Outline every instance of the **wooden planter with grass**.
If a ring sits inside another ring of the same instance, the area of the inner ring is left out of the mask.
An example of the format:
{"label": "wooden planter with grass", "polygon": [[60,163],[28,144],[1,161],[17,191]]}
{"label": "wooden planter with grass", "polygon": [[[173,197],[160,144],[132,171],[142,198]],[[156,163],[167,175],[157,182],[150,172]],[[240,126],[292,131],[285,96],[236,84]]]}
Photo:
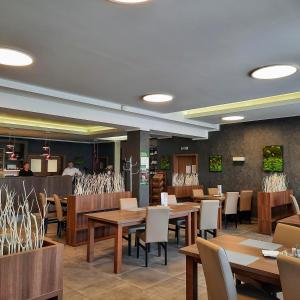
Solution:
{"label": "wooden planter with grass", "polygon": [[63,295],[63,244],[58,243],[45,239],[44,243],[42,248],[25,252],[1,256],[0,257],[0,299],[11,300],[40,299],[62,299]]}

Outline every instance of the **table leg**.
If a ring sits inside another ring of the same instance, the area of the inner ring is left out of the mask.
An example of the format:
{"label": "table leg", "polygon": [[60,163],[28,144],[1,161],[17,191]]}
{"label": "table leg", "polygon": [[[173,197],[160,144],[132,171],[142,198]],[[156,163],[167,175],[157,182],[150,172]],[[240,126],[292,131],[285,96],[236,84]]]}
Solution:
{"label": "table leg", "polygon": [[191,230],[192,228],[191,238],[191,242],[193,245],[196,241],[198,228],[198,212],[193,212],[192,215],[192,223]]}
{"label": "table leg", "polygon": [[197,263],[192,257],[188,256],[186,256],[186,300],[197,300],[198,298],[198,274]]}
{"label": "table leg", "polygon": [[222,230],[222,206],[220,206],[218,212],[218,230]]}
{"label": "table leg", "polygon": [[192,218],[191,213],[187,213],[189,214],[186,217],[186,231],[185,233],[186,245],[191,245],[192,241]]}
{"label": "table leg", "polygon": [[122,268],[122,233],[123,229],[121,225],[117,224],[115,228],[115,242],[114,249],[115,247],[114,260],[114,273],[120,273]]}
{"label": "table leg", "polygon": [[88,235],[87,252],[87,260],[88,262],[92,262],[94,259],[94,251],[95,243],[94,239],[95,229],[93,220],[88,219]]}

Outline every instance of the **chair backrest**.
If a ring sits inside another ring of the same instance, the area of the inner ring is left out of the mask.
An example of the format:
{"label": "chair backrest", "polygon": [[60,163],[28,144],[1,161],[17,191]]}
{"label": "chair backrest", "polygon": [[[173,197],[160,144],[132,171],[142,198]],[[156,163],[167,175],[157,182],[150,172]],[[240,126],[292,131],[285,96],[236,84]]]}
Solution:
{"label": "chair backrest", "polygon": [[226,254],[225,250],[219,246],[212,243],[206,240],[201,238],[197,238],[196,242],[198,248],[205,277],[207,289],[208,299],[211,300],[237,300],[237,292],[234,283],[232,271]]}
{"label": "chair backrest", "polygon": [[240,193],[240,211],[251,211],[251,206],[252,202],[253,192],[252,190],[242,190]]}
{"label": "chair backrest", "polygon": [[53,197],[55,202],[56,216],[58,220],[58,221],[62,221],[63,219],[63,211],[61,203],[61,199],[60,198],[57,194],[53,194]]}
{"label": "chair backrest", "polygon": [[202,200],[200,206],[201,210],[200,211],[200,225],[199,229],[202,230],[206,230],[217,229],[218,221],[218,213],[219,207],[220,205],[219,200]]}
{"label": "chair backrest", "polygon": [[123,210],[127,210],[134,209],[138,208],[137,198],[120,198],[120,209]]}
{"label": "chair backrest", "polygon": [[277,262],[279,270],[280,278],[282,289],[284,300],[298,300],[300,296],[300,287],[299,283],[300,273],[300,259],[298,258],[293,257],[289,256],[279,255],[277,258]]}
{"label": "chair backrest", "polygon": [[153,207],[147,207],[146,216],[146,243],[159,242],[167,242],[168,240],[168,236],[169,214],[169,207],[155,206]]}
{"label": "chair backrest", "polygon": [[293,247],[300,243],[300,228],[298,227],[288,225],[280,223],[279,222],[276,226],[273,238],[273,242],[276,243],[284,245],[284,246],[292,248]]}
{"label": "chair backrest", "polygon": [[218,192],[219,194],[218,188],[208,188],[208,195],[218,195]]}
{"label": "chair backrest", "polygon": [[45,193],[39,193],[38,196],[38,203],[41,215],[43,218],[47,218],[48,216],[48,212],[47,201]]}
{"label": "chair backrest", "polygon": [[168,205],[176,205],[177,203],[176,195],[168,195]]}
{"label": "chair backrest", "polygon": [[204,195],[203,189],[194,189],[192,190],[193,198],[197,198],[205,196]]}
{"label": "chair backrest", "polygon": [[294,210],[296,214],[300,214],[300,210],[299,205],[294,195],[290,195],[294,209]]}
{"label": "chair backrest", "polygon": [[237,209],[239,194],[239,192],[227,192],[226,195],[225,203],[225,207],[224,214],[237,214]]}

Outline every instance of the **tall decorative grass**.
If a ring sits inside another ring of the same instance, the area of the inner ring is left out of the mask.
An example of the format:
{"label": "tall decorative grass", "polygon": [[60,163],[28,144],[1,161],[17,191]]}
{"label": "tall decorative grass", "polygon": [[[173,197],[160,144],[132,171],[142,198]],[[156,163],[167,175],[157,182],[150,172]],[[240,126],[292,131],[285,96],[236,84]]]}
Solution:
{"label": "tall decorative grass", "polygon": [[264,192],[273,192],[286,191],[288,187],[288,181],[285,173],[275,173],[271,175],[269,175],[264,177],[262,181],[262,188]]}
{"label": "tall decorative grass", "polygon": [[86,195],[97,194],[117,192],[121,192],[125,191],[124,177],[120,174],[109,175],[107,174],[84,174],[84,175],[76,177],[75,181],[75,185],[74,194],[77,195]]}
{"label": "tall decorative grass", "polygon": [[[16,197],[16,193],[12,191],[5,185],[0,187],[0,256],[37,249],[43,247],[44,235],[44,219],[45,213],[49,206],[40,207],[34,189],[31,190],[29,194],[27,194],[23,182],[23,190],[24,192],[21,197]],[[34,207],[39,208],[36,213],[32,212]]]}
{"label": "tall decorative grass", "polygon": [[174,173],[172,179],[172,185],[175,186],[186,186],[199,185],[198,173],[192,174],[182,174]]}

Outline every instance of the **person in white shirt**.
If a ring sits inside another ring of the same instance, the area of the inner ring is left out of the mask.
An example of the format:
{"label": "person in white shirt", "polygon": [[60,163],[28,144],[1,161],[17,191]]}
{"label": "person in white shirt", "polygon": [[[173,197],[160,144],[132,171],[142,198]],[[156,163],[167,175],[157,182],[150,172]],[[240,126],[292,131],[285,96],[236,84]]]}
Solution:
{"label": "person in white shirt", "polygon": [[79,169],[74,167],[74,164],[71,160],[70,162],[69,160],[68,165],[64,170],[62,174],[62,176],[65,176],[66,175],[74,177],[74,176],[78,176],[82,175],[82,174]]}

